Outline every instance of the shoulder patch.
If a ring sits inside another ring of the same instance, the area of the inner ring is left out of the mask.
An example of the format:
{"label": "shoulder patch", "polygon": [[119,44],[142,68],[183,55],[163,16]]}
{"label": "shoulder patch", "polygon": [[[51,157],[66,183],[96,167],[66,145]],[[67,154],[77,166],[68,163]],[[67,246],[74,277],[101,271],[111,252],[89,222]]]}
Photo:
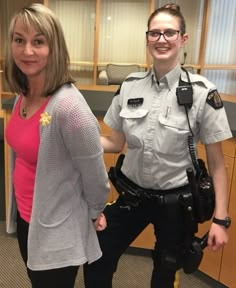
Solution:
{"label": "shoulder patch", "polygon": [[213,90],[211,91],[210,91],[207,97],[206,101],[209,105],[215,109],[219,109],[223,107],[223,103],[221,98],[217,90]]}

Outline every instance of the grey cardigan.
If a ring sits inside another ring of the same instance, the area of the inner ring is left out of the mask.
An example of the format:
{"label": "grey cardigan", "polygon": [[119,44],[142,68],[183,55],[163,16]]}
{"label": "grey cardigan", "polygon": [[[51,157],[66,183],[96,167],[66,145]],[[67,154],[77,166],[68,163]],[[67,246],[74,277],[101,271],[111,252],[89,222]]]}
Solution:
{"label": "grey cardigan", "polygon": [[[28,244],[28,267],[33,270],[45,270],[74,265],[80,265],[86,262],[92,262],[101,257],[102,253],[100,249],[92,219],[96,218],[104,208],[109,190],[109,183],[103,159],[103,151],[100,141],[100,130],[98,122],[81,94],[73,84],[63,86],[52,96],[44,111],[51,117],[50,121],[44,126],[40,123],[40,141],[31,219],[29,227]],[[16,223],[16,204],[12,180],[12,174],[14,167],[14,152],[11,150],[11,164],[9,200],[7,233],[15,233]],[[18,101],[19,97],[17,97],[15,103]]]}

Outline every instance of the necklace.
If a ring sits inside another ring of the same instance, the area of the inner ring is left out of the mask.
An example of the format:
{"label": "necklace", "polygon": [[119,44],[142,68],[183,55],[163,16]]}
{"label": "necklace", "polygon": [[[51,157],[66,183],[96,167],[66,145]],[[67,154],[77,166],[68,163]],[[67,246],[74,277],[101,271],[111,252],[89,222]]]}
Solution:
{"label": "necklace", "polygon": [[25,118],[27,117],[27,113],[26,106],[22,108],[22,117]]}

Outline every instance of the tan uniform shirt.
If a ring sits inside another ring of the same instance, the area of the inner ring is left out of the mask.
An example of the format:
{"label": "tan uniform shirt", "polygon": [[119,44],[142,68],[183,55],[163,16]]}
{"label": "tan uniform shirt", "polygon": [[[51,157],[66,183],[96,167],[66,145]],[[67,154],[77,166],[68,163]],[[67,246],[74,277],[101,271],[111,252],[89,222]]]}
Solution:
{"label": "tan uniform shirt", "polygon": [[[187,140],[190,132],[185,111],[183,106],[178,105],[176,93],[176,88],[178,87],[180,75],[182,80],[187,82],[186,74],[178,64],[174,69],[164,76],[158,83],[155,78],[154,71],[133,73],[127,77],[116,94],[109,109],[103,121],[114,130],[123,131],[126,137],[127,145],[127,151],[122,170],[126,176],[139,185],[146,188],[159,189],[168,189],[178,187],[187,184],[186,168],[192,166]],[[199,140],[204,144],[215,143],[232,137],[226,114],[224,108],[214,107],[214,99],[210,99],[212,94],[216,87],[204,77],[197,74],[189,74],[193,89],[193,105],[188,111],[191,128],[195,136],[195,145]]]}

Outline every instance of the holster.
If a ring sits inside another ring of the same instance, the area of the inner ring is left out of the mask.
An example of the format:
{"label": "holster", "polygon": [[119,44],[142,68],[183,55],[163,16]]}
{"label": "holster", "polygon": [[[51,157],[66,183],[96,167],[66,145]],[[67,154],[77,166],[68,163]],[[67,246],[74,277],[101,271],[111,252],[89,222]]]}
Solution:
{"label": "holster", "polygon": [[207,246],[208,232],[201,238],[199,238],[195,237],[192,242],[191,246],[187,249],[183,249],[181,252],[181,262],[180,260],[181,266],[186,274],[190,274],[194,272],[199,266],[203,257],[203,251],[206,246]]}
{"label": "holster", "polygon": [[120,154],[115,167],[110,167],[110,169],[108,173],[108,176],[111,182],[114,186],[119,195],[120,195],[126,204],[132,207],[136,207],[140,205],[140,194],[138,190],[138,187],[134,186],[134,183],[129,180],[121,171],[121,169],[125,155],[124,154]]}
{"label": "holster", "polygon": [[188,168],[186,171],[190,186],[191,190],[191,193],[183,194],[179,198],[184,209],[185,217],[185,236],[182,244],[174,255],[168,254],[168,253],[163,255],[163,264],[167,265],[171,269],[176,270],[183,268],[185,273],[189,274],[195,271],[199,266],[201,262],[203,255],[203,249],[207,246],[208,232],[201,238],[195,237],[194,235],[197,230],[197,223],[202,223],[208,220],[212,217],[214,211],[215,205],[215,194],[212,179],[208,174],[203,161],[199,159],[201,167],[200,174],[194,175],[192,168]]}
{"label": "holster", "polygon": [[[200,173],[195,176],[193,171],[190,167],[186,171],[190,186],[191,190],[191,196],[189,199],[189,195],[183,195],[181,199],[182,203],[185,208],[185,226],[186,232],[184,242],[182,247],[176,257],[176,265],[183,269],[185,273],[189,274],[195,271],[199,266],[201,262],[203,255],[203,249],[207,246],[208,232],[201,238],[195,237],[193,233],[197,232],[197,223],[202,223],[208,220],[212,217],[214,211],[215,205],[215,195],[212,178],[208,174],[203,160],[198,159]],[[194,229],[195,224],[196,231],[192,231],[192,237],[191,234],[191,229]]]}

